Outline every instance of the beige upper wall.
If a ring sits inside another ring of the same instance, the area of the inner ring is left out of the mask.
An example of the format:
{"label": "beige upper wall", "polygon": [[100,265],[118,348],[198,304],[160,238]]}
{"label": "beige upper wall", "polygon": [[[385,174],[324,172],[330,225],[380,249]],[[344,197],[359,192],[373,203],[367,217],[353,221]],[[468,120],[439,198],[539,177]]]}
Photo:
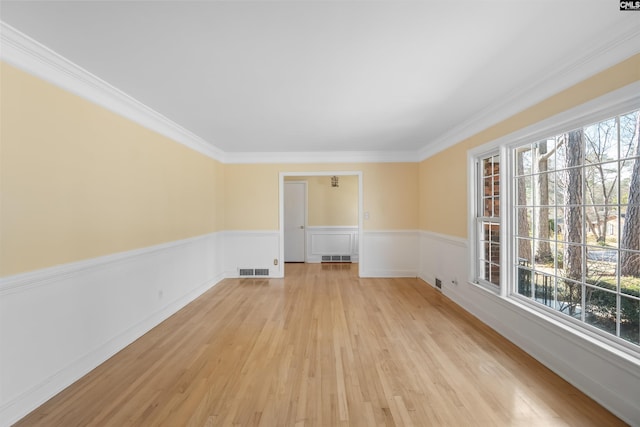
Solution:
{"label": "beige upper wall", "polygon": [[319,176],[285,177],[285,181],[303,181],[307,182],[308,213],[308,226],[358,226],[358,177],[355,175],[338,176],[339,182],[338,188],[331,185],[331,176]]}
{"label": "beige upper wall", "polygon": [[363,196],[364,210],[370,213],[370,219],[364,222],[364,228],[373,230],[394,229],[416,229],[418,224],[418,163],[358,163],[354,164],[225,164],[225,176],[227,183],[224,202],[225,206],[225,230],[277,230],[279,226],[279,172],[363,171]]}
{"label": "beige upper wall", "polygon": [[0,70],[1,85],[0,176],[0,275],[4,276],[70,262],[181,239],[221,230],[223,226],[222,188],[224,176],[223,165],[190,149],[64,90],[3,63]]}
{"label": "beige upper wall", "polygon": [[1,87],[0,174],[0,277],[177,240],[221,230],[278,230],[278,193],[280,172],[363,171],[365,210],[370,212],[370,220],[365,222],[366,229],[416,229],[418,224],[418,163],[344,164],[224,165],[73,94],[2,62],[0,70]]}
{"label": "beige upper wall", "polygon": [[467,237],[467,217],[468,213],[467,200],[467,150],[479,146],[533,124],[627,85],[640,80],[640,54],[639,54],[541,102],[429,158],[419,164],[419,229],[463,238]]}
{"label": "beige upper wall", "polygon": [[420,229],[466,238],[467,217],[466,194],[466,151],[640,79],[640,54],[629,59],[508,119],[420,163],[397,163],[224,165],[85,100],[3,63],[0,69],[0,190],[0,277],[195,236],[221,230],[278,230],[279,172],[363,171],[365,209],[371,216],[363,225],[368,230],[398,229]]}

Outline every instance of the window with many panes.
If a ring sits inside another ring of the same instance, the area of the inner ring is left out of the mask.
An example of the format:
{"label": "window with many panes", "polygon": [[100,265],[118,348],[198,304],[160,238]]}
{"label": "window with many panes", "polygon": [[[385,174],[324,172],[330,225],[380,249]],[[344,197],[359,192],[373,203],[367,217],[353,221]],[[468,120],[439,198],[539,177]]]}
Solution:
{"label": "window with many panes", "polygon": [[565,317],[636,345],[640,344],[640,149],[638,138],[640,114],[637,110],[511,148],[512,169],[511,186],[513,190],[511,243],[513,252],[514,293]]}
{"label": "window with many panes", "polygon": [[499,154],[491,154],[480,158],[476,164],[478,176],[478,201],[476,223],[477,241],[478,245],[477,249],[478,259],[476,277],[479,283],[496,286],[500,286],[500,257],[501,253],[500,244],[500,158]]}
{"label": "window with many panes", "polygon": [[472,281],[501,295],[525,304],[538,312],[588,333],[592,338],[604,340],[636,353],[640,352],[640,114],[637,96],[603,108],[606,113],[577,109],[582,118],[565,115],[505,137],[470,152],[469,164],[476,172],[470,183],[471,237]]}

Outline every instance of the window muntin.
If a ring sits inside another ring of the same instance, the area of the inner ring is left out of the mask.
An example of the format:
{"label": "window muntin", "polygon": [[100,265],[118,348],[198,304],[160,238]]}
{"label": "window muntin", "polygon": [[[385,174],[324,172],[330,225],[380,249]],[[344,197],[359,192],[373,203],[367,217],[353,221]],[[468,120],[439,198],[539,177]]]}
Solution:
{"label": "window muntin", "polygon": [[639,110],[512,148],[513,172],[511,183],[513,190],[512,217],[514,221],[510,242],[514,255],[515,284],[513,292],[576,322],[588,325],[636,345],[640,345],[640,208],[640,148],[638,144]]}

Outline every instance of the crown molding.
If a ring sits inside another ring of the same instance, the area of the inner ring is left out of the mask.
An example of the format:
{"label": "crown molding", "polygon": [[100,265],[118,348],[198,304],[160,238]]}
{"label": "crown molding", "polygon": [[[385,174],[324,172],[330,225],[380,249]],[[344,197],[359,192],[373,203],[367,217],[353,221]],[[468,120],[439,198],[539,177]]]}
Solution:
{"label": "crown molding", "polygon": [[226,152],[224,158],[224,163],[231,164],[286,163],[303,163],[307,164],[312,163],[394,163],[417,162],[417,152],[411,151],[397,151],[393,152],[379,151],[336,151],[332,152]]}
{"label": "crown molding", "polygon": [[487,108],[481,113],[470,118],[425,146],[418,153],[418,161],[424,160],[532,106],[592,76],[631,57],[640,52],[640,28],[635,21],[629,21],[628,25],[618,26],[606,33],[610,35],[605,41],[597,40],[585,41],[585,46],[592,46],[586,56],[583,50],[570,57],[562,64],[558,64],[555,70],[510,95],[501,102]]}
{"label": "crown molding", "polygon": [[222,163],[330,163],[375,162],[416,162],[416,152],[250,152],[244,153],[223,151],[130,96],[9,25],[0,20],[0,59],[10,64],[124,117]]}
{"label": "crown molding", "polygon": [[223,151],[130,96],[4,22],[0,21],[0,59],[40,78],[105,108],[222,163],[335,163],[358,162],[416,162],[416,152],[250,152],[244,153]]}
{"label": "crown molding", "polygon": [[579,52],[549,74],[516,92],[502,102],[470,118],[417,151],[307,152],[225,152],[101,79],[0,20],[0,59],[81,97],[86,99],[222,163],[331,163],[398,162],[419,162],[464,140],[499,122],[504,120],[583,80],[640,52],[640,27],[633,25],[622,26],[612,29],[608,41],[593,44],[594,48],[586,55]]}
{"label": "crown molding", "polygon": [[211,158],[220,161],[224,154],[221,150],[147,106],[38,42],[0,20],[0,59],[12,65],[135,122],[146,128],[156,132]]}

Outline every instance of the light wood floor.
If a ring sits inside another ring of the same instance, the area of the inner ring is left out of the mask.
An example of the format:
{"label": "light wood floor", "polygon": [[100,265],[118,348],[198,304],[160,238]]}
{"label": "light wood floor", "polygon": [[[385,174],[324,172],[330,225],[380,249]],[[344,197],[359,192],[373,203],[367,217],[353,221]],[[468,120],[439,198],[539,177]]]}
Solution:
{"label": "light wood floor", "polygon": [[624,425],[619,419],[463,311],[425,283],[416,279],[358,279],[356,265],[286,264],[286,279],[227,279],[23,419],[17,425],[70,426],[107,425],[225,426],[238,425],[287,426],[374,426],[378,425],[465,426],[541,425],[606,426]]}

